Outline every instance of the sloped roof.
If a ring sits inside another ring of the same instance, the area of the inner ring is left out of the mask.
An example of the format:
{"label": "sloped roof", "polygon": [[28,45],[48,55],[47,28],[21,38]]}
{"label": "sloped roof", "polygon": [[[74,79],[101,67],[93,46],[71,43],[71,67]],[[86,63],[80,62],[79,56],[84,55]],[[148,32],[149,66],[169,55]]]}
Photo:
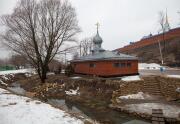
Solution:
{"label": "sloped roof", "polygon": [[71,61],[72,62],[88,61],[93,61],[108,60],[138,60],[138,58],[136,57],[124,54],[113,51],[103,51],[105,52],[101,52],[91,55],[93,54],[89,55],[80,57]]}

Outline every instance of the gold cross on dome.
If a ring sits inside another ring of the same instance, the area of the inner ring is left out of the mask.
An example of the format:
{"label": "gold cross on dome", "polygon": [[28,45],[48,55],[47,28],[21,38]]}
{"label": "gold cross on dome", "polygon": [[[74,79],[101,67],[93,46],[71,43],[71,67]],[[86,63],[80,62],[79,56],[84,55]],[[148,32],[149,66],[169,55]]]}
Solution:
{"label": "gold cross on dome", "polygon": [[100,25],[98,22],[95,24],[97,27],[97,31],[99,29]]}

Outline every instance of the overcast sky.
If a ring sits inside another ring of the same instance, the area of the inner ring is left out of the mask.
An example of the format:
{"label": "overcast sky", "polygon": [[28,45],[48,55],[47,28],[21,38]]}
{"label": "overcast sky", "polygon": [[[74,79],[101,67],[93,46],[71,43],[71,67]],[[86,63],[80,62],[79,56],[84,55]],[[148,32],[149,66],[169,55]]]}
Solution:
{"label": "overcast sky", "polygon": [[[158,11],[164,11],[165,13],[167,7],[168,17],[171,28],[179,27],[180,17],[177,12],[180,11],[180,0],[70,0],[72,4],[76,8],[77,16],[79,21],[79,25],[83,31],[79,34],[78,38],[80,39],[94,36],[96,32],[96,28],[95,23],[100,22],[100,35],[103,39],[102,47],[108,50],[112,50],[123,46],[129,44],[129,42],[137,41],[145,35],[147,35],[151,32],[152,34],[156,34],[159,28],[158,21]],[[16,4],[17,0],[0,0],[0,15],[12,12],[14,7]],[[5,57],[8,54],[4,54]],[[2,54],[2,48],[1,51]],[[0,29],[1,31],[1,26]]]}

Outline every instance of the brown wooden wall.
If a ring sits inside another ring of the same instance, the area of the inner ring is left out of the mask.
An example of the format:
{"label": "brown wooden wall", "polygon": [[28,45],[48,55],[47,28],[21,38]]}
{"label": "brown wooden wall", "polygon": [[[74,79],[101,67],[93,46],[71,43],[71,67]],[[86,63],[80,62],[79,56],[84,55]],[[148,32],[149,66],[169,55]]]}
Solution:
{"label": "brown wooden wall", "polygon": [[[134,43],[130,45],[128,45],[118,49],[117,50],[121,52],[127,52],[131,50],[139,48],[150,45],[156,43],[158,43],[158,39],[161,43],[163,40],[163,34],[159,34],[161,35],[156,35],[146,39],[143,39]],[[168,32],[164,34],[164,40],[167,41],[168,41],[168,39],[179,37],[180,37],[180,28],[175,28],[177,29],[173,29]]]}
{"label": "brown wooden wall", "polygon": [[[75,73],[85,74],[92,75],[104,76],[105,77],[112,76],[129,75],[134,74],[138,74],[138,60],[125,60],[123,61],[102,61],[86,62],[76,62],[72,63],[73,67],[74,67]],[[126,67],[128,66],[122,67],[114,67],[113,63],[131,63],[131,67]],[[90,63],[94,63],[95,65],[95,67],[90,67]]]}

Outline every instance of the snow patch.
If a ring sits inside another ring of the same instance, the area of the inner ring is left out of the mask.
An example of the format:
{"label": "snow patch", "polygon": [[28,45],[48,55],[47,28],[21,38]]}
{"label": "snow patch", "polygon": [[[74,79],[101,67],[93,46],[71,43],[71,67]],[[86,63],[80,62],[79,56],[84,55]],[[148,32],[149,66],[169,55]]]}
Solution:
{"label": "snow patch", "polygon": [[79,86],[76,90],[70,89],[69,91],[65,91],[66,94],[71,96],[75,95],[79,95],[81,94],[77,91],[79,91]]}
{"label": "snow patch", "polygon": [[77,77],[79,76],[75,77],[71,77],[71,79],[80,79],[82,77]]}
{"label": "snow patch", "polygon": [[43,103],[37,100],[33,100],[29,98],[21,96],[19,96],[11,94],[7,94],[8,91],[0,88],[0,114],[1,118],[0,120],[0,124],[40,124],[38,123],[47,124],[82,124],[84,123],[80,120],[73,117],[67,113],[61,110],[55,108],[48,104]]}
{"label": "snow patch", "polygon": [[160,69],[162,66],[158,64],[154,63],[148,63],[150,64],[146,63],[139,63],[138,66],[139,70],[147,69],[148,70],[160,70]]}
{"label": "snow patch", "polygon": [[12,70],[4,71],[0,71],[0,75],[14,74],[23,73],[34,73],[34,70],[32,69],[21,69],[17,70]]}
{"label": "snow patch", "polygon": [[53,75],[55,75],[55,73],[53,72],[48,72],[47,74],[48,76]]}
{"label": "snow patch", "polygon": [[122,81],[138,81],[142,79],[138,76],[140,75],[135,75],[137,76],[126,76],[121,78]]}
{"label": "snow patch", "polygon": [[148,99],[153,97],[149,96],[151,95],[145,94],[143,92],[139,92],[136,94],[132,94],[124,96],[121,96],[118,98],[123,99]]}
{"label": "snow patch", "polygon": [[180,78],[180,75],[167,75],[167,77],[174,78]]}
{"label": "snow patch", "polygon": [[180,107],[174,105],[170,105],[161,103],[144,103],[140,104],[132,104],[126,105],[125,104],[124,109],[128,110],[132,112],[143,113],[151,115],[152,113],[152,109],[162,109],[163,111],[164,116],[167,117],[173,118],[177,118],[180,112]]}
{"label": "snow patch", "polygon": [[176,92],[180,93],[180,89],[179,86],[176,90]]}
{"label": "snow patch", "polygon": [[27,77],[31,77],[33,75],[30,73],[25,73],[26,78]]}
{"label": "snow patch", "polygon": [[64,74],[65,72],[64,68],[63,70],[62,68],[61,73]]}
{"label": "snow patch", "polygon": [[5,76],[7,75],[3,75],[2,77],[4,80],[8,80],[10,79]]}
{"label": "snow patch", "polygon": [[5,83],[1,80],[0,79],[0,84],[7,86],[9,85]]}
{"label": "snow patch", "polygon": [[8,87],[7,89],[10,91],[20,95],[25,95],[26,92],[23,88],[19,87]]}

